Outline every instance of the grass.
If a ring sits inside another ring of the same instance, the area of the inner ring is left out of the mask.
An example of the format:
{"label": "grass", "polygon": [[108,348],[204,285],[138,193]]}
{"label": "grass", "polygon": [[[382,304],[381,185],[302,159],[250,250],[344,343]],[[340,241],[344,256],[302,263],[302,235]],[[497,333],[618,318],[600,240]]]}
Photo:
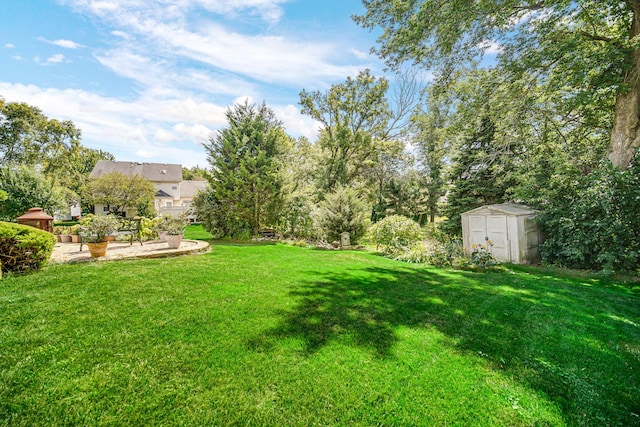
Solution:
{"label": "grass", "polygon": [[4,278],[0,285],[0,426],[66,425],[491,425],[639,425],[640,417],[640,288],[597,277],[577,276],[521,267],[510,273],[471,273],[435,269],[405,264],[362,252],[325,252],[281,245],[216,244],[208,254],[177,258],[51,266],[34,275]]}
{"label": "grass", "polygon": [[186,227],[184,235],[184,239],[199,240],[209,240],[213,237],[210,233],[205,230],[201,224],[191,224]]}

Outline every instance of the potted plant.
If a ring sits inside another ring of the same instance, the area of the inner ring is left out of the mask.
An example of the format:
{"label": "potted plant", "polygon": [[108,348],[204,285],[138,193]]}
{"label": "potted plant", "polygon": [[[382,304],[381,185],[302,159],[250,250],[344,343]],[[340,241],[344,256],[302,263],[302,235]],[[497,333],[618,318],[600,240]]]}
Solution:
{"label": "potted plant", "polygon": [[186,222],[184,218],[180,217],[176,218],[176,217],[165,216],[160,226],[164,235],[169,248],[174,249],[179,248],[184,232],[186,226]]}
{"label": "potted plant", "polygon": [[70,228],[65,226],[56,226],[53,231],[59,243],[60,242],[67,243],[72,241],[71,237]]}
{"label": "potted plant", "polygon": [[95,215],[84,217],[81,224],[83,224],[80,228],[80,234],[84,243],[86,243],[92,257],[100,257],[105,256],[108,244],[107,236],[116,231],[118,227],[118,219],[112,215],[101,216]]}
{"label": "potted plant", "polygon": [[81,238],[80,234],[80,226],[81,225],[77,224],[70,227],[71,241],[73,243],[79,243]]}

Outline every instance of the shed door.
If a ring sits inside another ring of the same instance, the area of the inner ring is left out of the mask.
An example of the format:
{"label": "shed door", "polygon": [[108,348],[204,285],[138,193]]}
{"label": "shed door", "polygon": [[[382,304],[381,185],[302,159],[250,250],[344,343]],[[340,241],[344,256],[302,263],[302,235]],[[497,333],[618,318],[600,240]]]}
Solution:
{"label": "shed door", "polygon": [[503,215],[498,216],[469,216],[469,245],[478,244],[487,245],[487,239],[491,241],[493,245],[490,249],[494,257],[500,261],[511,261],[510,256],[509,242],[507,236],[507,217]]}

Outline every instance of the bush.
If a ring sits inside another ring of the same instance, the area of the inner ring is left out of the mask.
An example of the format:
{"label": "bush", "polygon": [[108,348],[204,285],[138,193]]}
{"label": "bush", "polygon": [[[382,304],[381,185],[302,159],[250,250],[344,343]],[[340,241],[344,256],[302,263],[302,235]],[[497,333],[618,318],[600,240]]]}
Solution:
{"label": "bush", "polygon": [[47,263],[53,250],[56,240],[52,234],[36,228],[24,225],[5,222],[0,222],[0,264],[3,272],[24,273],[37,270]]}
{"label": "bush", "polygon": [[316,219],[323,236],[328,241],[339,241],[341,233],[346,232],[350,232],[350,239],[352,244],[356,244],[359,239],[364,235],[368,224],[368,217],[369,211],[366,203],[355,190],[347,187],[340,187],[333,192],[328,194],[325,199],[320,205]]}
{"label": "bush", "polygon": [[623,171],[607,164],[582,179],[577,186],[572,187],[572,193],[564,194],[551,201],[550,205],[544,208],[540,218],[543,228],[547,235],[547,239],[541,247],[541,255],[544,262],[565,267],[613,271],[634,271],[640,268],[640,193],[640,158],[637,157],[631,167]]}
{"label": "bush", "polygon": [[411,249],[420,241],[423,236],[423,232],[419,224],[410,218],[398,215],[394,215],[384,218],[372,226],[368,231],[365,238],[370,242],[381,248],[384,253],[393,255],[402,253]]}

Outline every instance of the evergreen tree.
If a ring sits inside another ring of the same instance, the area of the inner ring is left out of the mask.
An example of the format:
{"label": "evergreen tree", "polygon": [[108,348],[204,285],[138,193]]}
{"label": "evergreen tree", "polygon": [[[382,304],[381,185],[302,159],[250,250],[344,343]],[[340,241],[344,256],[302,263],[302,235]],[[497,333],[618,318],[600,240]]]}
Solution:
{"label": "evergreen tree", "polygon": [[275,116],[274,112],[263,103],[259,108],[246,102],[227,109],[226,116],[230,125],[216,134],[205,147],[211,167],[211,194],[199,199],[208,202],[201,206],[196,205],[198,210],[213,209],[218,213],[211,217],[216,219],[209,225],[210,231],[229,236],[250,233],[257,234],[260,228],[275,224],[283,204],[282,183],[282,176],[280,172],[280,161],[286,136],[282,124]]}
{"label": "evergreen tree", "polygon": [[447,219],[442,225],[442,229],[449,234],[461,234],[461,219],[460,214],[483,205],[501,203],[508,200],[508,190],[514,185],[513,162],[513,152],[502,152],[504,145],[497,144],[494,138],[495,134],[495,127],[491,120],[484,117],[475,133],[459,147],[457,153],[453,155],[453,160],[449,175],[451,187],[447,197],[447,204],[444,209],[444,213]]}

